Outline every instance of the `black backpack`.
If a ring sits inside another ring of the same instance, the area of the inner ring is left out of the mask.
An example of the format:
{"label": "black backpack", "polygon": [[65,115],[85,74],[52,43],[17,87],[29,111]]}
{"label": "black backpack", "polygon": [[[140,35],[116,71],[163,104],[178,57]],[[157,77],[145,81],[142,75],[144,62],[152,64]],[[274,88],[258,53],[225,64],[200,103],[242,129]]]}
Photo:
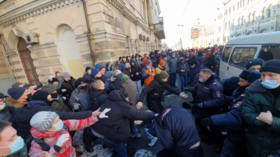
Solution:
{"label": "black backpack", "polygon": [[[50,150],[50,146],[45,142],[43,138],[37,139],[36,139],[32,136],[26,140],[26,144],[28,152],[29,152],[29,149],[30,151],[32,141],[36,142],[40,147],[42,150],[43,151],[48,151]],[[64,123],[64,124],[63,128],[68,131],[69,131],[69,130],[68,126]]]}

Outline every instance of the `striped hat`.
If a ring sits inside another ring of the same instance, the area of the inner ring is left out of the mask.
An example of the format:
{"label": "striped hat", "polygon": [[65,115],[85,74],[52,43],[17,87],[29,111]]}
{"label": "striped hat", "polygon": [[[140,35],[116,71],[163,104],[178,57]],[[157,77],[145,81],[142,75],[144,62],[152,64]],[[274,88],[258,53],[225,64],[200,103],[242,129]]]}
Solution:
{"label": "striped hat", "polygon": [[38,112],[34,115],[33,116],[30,121],[30,125],[36,129],[36,130],[45,131],[49,128],[50,128],[53,123],[57,117],[58,116],[55,112],[47,111],[42,111]]}

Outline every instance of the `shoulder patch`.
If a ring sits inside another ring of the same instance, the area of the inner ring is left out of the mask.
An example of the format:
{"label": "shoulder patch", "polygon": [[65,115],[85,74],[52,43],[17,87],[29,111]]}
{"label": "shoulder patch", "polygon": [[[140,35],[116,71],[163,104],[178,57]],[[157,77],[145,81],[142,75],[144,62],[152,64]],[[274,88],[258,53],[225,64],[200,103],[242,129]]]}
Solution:
{"label": "shoulder patch", "polygon": [[220,91],[216,91],[216,96],[219,98],[221,98],[221,92]]}
{"label": "shoulder patch", "polygon": [[236,103],[233,107],[238,108],[236,107],[240,107],[240,104],[241,106],[243,102],[241,101],[240,101]]}

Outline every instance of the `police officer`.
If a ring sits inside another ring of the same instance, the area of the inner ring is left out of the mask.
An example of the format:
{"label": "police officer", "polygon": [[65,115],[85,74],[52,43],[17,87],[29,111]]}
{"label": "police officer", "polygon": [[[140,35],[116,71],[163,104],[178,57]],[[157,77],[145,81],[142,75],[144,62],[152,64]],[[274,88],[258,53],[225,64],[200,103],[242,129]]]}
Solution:
{"label": "police officer", "polygon": [[[211,125],[216,126],[226,126],[227,132],[227,138],[225,139],[221,154],[221,157],[235,157],[242,147],[243,149],[246,148],[245,143],[247,142],[243,141],[246,139],[245,134],[245,130],[241,116],[242,103],[245,90],[245,89],[255,81],[260,78],[261,78],[261,74],[259,72],[251,70],[243,70],[241,74],[239,76],[239,80],[238,85],[239,85],[233,93],[234,97],[233,101],[231,103],[228,107],[230,108],[230,111],[225,113],[205,118],[201,121],[201,124],[206,127]],[[245,154],[243,151],[241,154]]]}
{"label": "police officer", "polygon": [[245,65],[245,66],[247,70],[251,70],[258,71],[259,72],[261,67],[262,67],[265,62],[263,59],[259,58],[255,59],[252,59],[246,62]]}

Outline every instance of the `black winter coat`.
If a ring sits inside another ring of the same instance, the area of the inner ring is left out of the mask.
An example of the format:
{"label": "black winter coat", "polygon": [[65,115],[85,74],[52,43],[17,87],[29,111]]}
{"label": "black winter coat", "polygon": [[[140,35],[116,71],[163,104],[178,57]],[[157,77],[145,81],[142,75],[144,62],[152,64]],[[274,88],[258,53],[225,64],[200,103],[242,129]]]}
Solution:
{"label": "black winter coat", "polygon": [[205,66],[209,68],[210,70],[211,68],[211,71],[215,72],[216,65],[215,56],[212,55],[212,54],[207,58],[207,62]]}
{"label": "black winter coat", "polygon": [[142,110],[138,110],[130,106],[129,102],[126,101],[124,96],[119,92],[116,90],[114,90],[110,92],[108,100],[101,106],[101,110],[99,111],[102,111],[106,108],[111,108],[111,112],[106,113],[109,118],[107,118],[103,119],[94,124],[95,125],[90,126],[94,131],[103,136],[114,141],[119,141],[117,142],[125,143],[128,141],[130,132],[130,126],[129,119],[138,120],[142,120],[151,119],[155,117],[155,114],[152,112],[147,112]]}
{"label": "black winter coat", "polygon": [[224,103],[223,87],[222,86],[219,81],[218,82],[212,74],[208,79],[208,80],[202,83],[203,82],[198,82],[195,87],[190,87],[192,88],[187,89],[187,91],[190,91],[193,95],[195,101],[194,102],[198,103],[202,103],[203,109],[205,109],[206,113],[206,115],[210,116],[211,115],[220,113],[222,107]]}
{"label": "black winter coat", "polygon": [[[179,75],[180,76],[187,76],[189,71],[189,66],[185,61],[183,64],[179,61],[177,64],[177,72]],[[180,71],[182,70],[186,70],[184,72]]]}
{"label": "black winter coat", "polygon": [[187,110],[178,106],[172,106],[174,105],[165,107],[163,112],[158,116],[157,116],[153,122],[155,132],[159,138],[162,145],[164,149],[168,149],[167,150],[172,152],[174,156],[179,156],[179,154],[187,154],[183,152],[188,152],[188,149],[195,144],[200,141],[200,137],[198,133],[195,125],[191,115],[190,114]]}
{"label": "black winter coat", "polygon": [[90,75],[86,73],[86,74],[83,75],[83,78],[86,79],[86,83],[91,84],[93,81],[94,83],[94,78]]}
{"label": "black winter coat", "polygon": [[159,113],[160,111],[159,105],[163,99],[163,94],[165,90],[165,89],[174,94],[179,95],[180,93],[180,92],[170,87],[167,83],[168,82],[163,82],[160,78],[159,74],[157,74],[156,76],[155,74],[154,80],[146,87],[142,90],[139,101],[141,102],[145,101],[144,100],[145,95],[147,95],[147,100],[149,105],[149,109],[155,112],[155,113]]}
{"label": "black winter coat", "polygon": [[[132,76],[130,76],[132,81],[137,81],[141,80],[141,76],[142,68],[138,65],[137,64],[135,60],[131,60],[131,63],[133,62],[135,65],[136,66],[132,66],[132,63],[131,66],[131,72]],[[137,71],[139,73],[140,74],[136,75]]]}
{"label": "black winter coat", "polygon": [[72,92],[74,92],[72,91],[76,89],[76,78],[75,80],[72,76],[71,79],[68,81],[63,80],[65,81],[62,83],[61,89],[66,89],[66,92],[63,92],[63,97],[64,95],[67,99],[68,101],[70,98]]}
{"label": "black winter coat", "polygon": [[189,74],[190,84],[195,84],[193,82],[195,78],[195,76],[199,73],[200,73],[201,68],[202,70],[202,66],[201,66],[197,64],[196,64],[194,68],[191,68],[190,66],[190,73],[189,71],[190,76]]}
{"label": "black winter coat", "polygon": [[94,104],[94,100],[95,102],[97,99],[98,103],[99,106],[97,106],[93,107],[98,109],[108,98],[108,95],[105,90],[100,90],[94,89],[92,86],[90,89],[90,98],[92,103]]}
{"label": "black winter coat", "polygon": [[206,66],[208,56],[206,55],[202,56],[204,55],[200,55],[196,57],[198,62],[199,62],[199,64],[204,66],[205,64]]}
{"label": "black winter coat", "polygon": [[31,130],[30,122],[31,118],[38,112],[43,111],[49,111],[56,112],[61,120],[78,119],[84,119],[89,117],[92,116],[92,111],[80,112],[72,112],[74,113],[66,112],[60,112],[49,106],[43,101],[39,100],[37,101],[29,101],[28,104],[22,107],[15,110],[14,112],[14,116],[12,119],[12,125],[17,131],[18,136],[20,136],[26,141],[30,136],[31,138],[30,128]]}

